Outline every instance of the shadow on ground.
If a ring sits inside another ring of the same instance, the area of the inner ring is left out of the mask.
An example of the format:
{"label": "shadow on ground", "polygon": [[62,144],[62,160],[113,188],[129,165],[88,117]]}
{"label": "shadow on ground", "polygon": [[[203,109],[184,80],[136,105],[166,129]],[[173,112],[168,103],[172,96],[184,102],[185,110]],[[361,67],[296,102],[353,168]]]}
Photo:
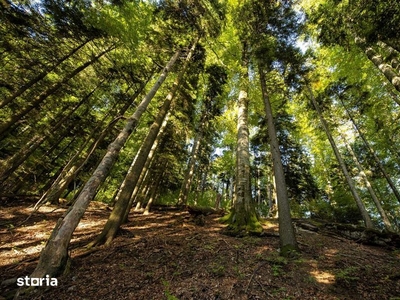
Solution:
{"label": "shadow on ground", "polygon": [[[218,216],[206,216],[204,226],[196,226],[187,212],[171,211],[158,211],[146,216],[131,213],[129,223],[123,226],[118,236],[109,248],[103,247],[85,256],[82,247],[92,240],[101,230],[109,214],[104,205],[92,203],[74,236],[71,246],[72,262],[69,273],[59,278],[57,287],[38,290],[25,299],[310,299],[400,299],[400,254],[399,250],[392,250],[358,244],[354,242],[300,229],[297,233],[301,254],[290,260],[278,256],[279,242],[277,224],[272,220],[265,223],[264,227],[267,232],[274,233],[261,237],[250,237],[238,238],[222,235],[223,226],[218,223]],[[64,212],[47,206],[41,214],[36,215],[20,227],[2,226],[0,233],[1,240],[0,251],[0,281],[14,277],[22,277],[30,274],[36,265],[38,256],[57,219]],[[5,207],[7,218],[13,224],[28,214],[23,207]],[[3,289],[3,295],[8,291]]]}

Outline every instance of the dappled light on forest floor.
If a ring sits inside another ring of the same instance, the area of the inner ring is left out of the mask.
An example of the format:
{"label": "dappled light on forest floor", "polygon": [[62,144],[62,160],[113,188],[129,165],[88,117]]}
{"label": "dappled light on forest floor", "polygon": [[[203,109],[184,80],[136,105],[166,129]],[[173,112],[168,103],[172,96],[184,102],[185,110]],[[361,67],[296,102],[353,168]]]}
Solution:
{"label": "dappled light on forest floor", "polygon": [[318,283],[328,284],[332,284],[334,282],[335,278],[333,274],[327,272],[315,270],[316,271],[311,271],[310,273],[315,279]]}
{"label": "dappled light on forest floor", "polygon": [[[57,287],[37,291],[34,296],[25,299],[124,299],[196,299],[375,299],[393,299],[400,294],[400,287],[398,266],[400,265],[399,250],[361,245],[351,241],[308,231],[298,230],[297,236],[301,253],[290,259],[279,256],[279,243],[277,222],[272,220],[263,225],[267,235],[260,237],[249,236],[237,238],[222,234],[224,227],[215,215],[205,216],[204,226],[197,226],[187,211],[155,211],[146,216],[134,213],[129,214],[129,222],[123,225],[113,243],[108,247],[99,247],[90,253],[83,247],[99,234],[110,212],[105,206],[92,203],[75,233],[71,246],[72,263],[68,274],[60,276]],[[0,256],[0,281],[11,278],[22,277],[30,274],[36,266],[39,253],[63,209],[47,214],[45,222],[40,220],[44,215],[35,215],[23,227],[10,229],[2,227],[2,240]],[[15,250],[16,245],[23,249],[32,242],[36,250],[29,253]],[[19,237],[12,240],[11,236]]]}

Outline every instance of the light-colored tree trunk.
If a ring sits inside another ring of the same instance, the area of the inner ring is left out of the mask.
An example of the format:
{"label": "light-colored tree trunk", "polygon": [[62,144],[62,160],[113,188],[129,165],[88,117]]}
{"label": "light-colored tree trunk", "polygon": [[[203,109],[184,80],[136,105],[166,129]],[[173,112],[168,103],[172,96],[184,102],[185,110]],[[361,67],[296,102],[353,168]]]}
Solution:
{"label": "light-colored tree trunk", "polygon": [[344,141],[347,149],[351,155],[353,160],[357,167],[360,176],[363,180],[364,181],[368,191],[371,196],[380,215],[384,224],[385,228],[389,231],[393,232],[393,228],[389,219],[386,214],[386,213],[381,204],[381,202],[375,192],[360,162],[357,157],[352,148],[349,144],[345,136],[341,133],[342,138]]}
{"label": "light-colored tree trunk", "polygon": [[[392,85],[397,91],[400,91],[400,79],[399,75],[392,67],[392,66],[386,63],[380,54],[375,51],[371,46],[366,44],[365,40],[359,37],[355,37],[355,42],[364,52],[370,61],[376,66]],[[400,103],[397,98],[392,98],[396,103],[400,105]]]}
{"label": "light-colored tree trunk", "polygon": [[232,208],[230,213],[227,217],[228,224],[228,229],[238,233],[242,232],[261,233],[262,231],[262,227],[258,219],[253,201],[251,192],[250,169],[250,146],[248,122],[248,109],[249,101],[247,91],[249,83],[248,82],[248,51],[246,43],[243,43],[242,56],[242,69],[240,81],[241,81],[239,95],[237,104],[238,108],[237,135],[236,164],[236,182],[235,195]]}
{"label": "light-colored tree trunk", "polygon": [[149,131],[138,153],[131,173],[127,174],[124,185],[120,192],[118,202],[117,200],[108,220],[99,236],[87,246],[91,247],[103,244],[109,245],[114,238],[119,228],[123,221],[125,213],[127,209],[134,189],[137,183],[150,151],[158,134],[163,122],[169,111],[173,99],[180,85],[188,67],[198,41],[197,40],[190,49],[183,66],[163,104],[160,109],[154,122],[151,126]]}
{"label": "light-colored tree trunk", "polygon": [[307,83],[307,88],[309,92],[312,103],[317,113],[321,123],[330,143],[333,150],[336,158],[340,166],[348,184],[351,192],[356,203],[360,213],[363,219],[366,228],[373,228],[373,225],[369,215],[357,191],[353,180],[350,175],[344,162],[333,138],[331,134],[327,123],[322,114],[322,112],[317,102],[314,97],[313,93],[309,85]]}
{"label": "light-colored tree trunk", "polygon": [[395,88],[398,91],[400,91],[400,78],[398,75],[389,64],[385,63],[381,55],[376,52],[372,47],[366,47],[365,52],[367,56],[373,63],[385,76],[389,81]]}
{"label": "light-colored tree trunk", "polygon": [[96,193],[99,186],[104,180],[110,171],[121,149],[138,123],[140,118],[146,109],[148,105],[165,79],[168,73],[180,55],[180,51],[177,51],[162,72],[158,80],[142,101],[138,106],[135,112],[127,121],[125,126],[115,140],[110,144],[106,153],[98,166],[80,193],[74,204],[63,217],[59,219],[45,247],[41,253],[39,261],[37,266],[30,277],[39,278],[43,278],[46,274],[52,277],[63,273],[68,256],[67,249],[73,233],[90,202]]}
{"label": "light-colored tree trunk", "polygon": [[280,252],[284,256],[290,255],[290,252],[298,250],[298,247],[292,222],[287,188],[285,180],[285,176],[281,159],[281,154],[279,148],[279,143],[277,137],[274,119],[266,85],[266,80],[263,68],[260,62],[258,66],[259,72],[262,94],[266,116],[268,129],[268,135],[270,140],[270,144],[273,166],[274,175],[276,184],[277,203],[278,207],[279,219]]}
{"label": "light-colored tree trunk", "polygon": [[376,153],[372,148],[357,124],[354,119],[353,116],[347,108],[343,101],[341,99],[341,102],[346,111],[347,114],[352,122],[352,123],[358,134],[363,141],[364,144],[372,155],[373,156],[376,163],[382,174],[385,178],[386,180],[393,192],[398,201],[400,202],[400,194],[392,179],[391,179],[389,175],[386,171],[384,167]]}

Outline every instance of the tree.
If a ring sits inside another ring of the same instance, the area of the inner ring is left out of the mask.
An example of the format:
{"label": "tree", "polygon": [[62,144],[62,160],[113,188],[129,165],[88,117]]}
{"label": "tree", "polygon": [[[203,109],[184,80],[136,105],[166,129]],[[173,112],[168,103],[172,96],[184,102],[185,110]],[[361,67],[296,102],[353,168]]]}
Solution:
{"label": "tree", "polygon": [[373,201],[381,217],[385,227],[388,231],[393,231],[392,225],[391,224],[384,209],[383,208],[380,201],[371,184],[359,160],[354,152],[352,148],[349,144],[346,138],[342,132],[341,136],[345,143],[347,149],[351,155],[353,160],[359,171],[359,173],[364,182]]}
{"label": "tree", "polygon": [[[325,45],[340,45],[349,49],[356,45],[363,51],[370,60],[382,73],[397,91],[400,91],[400,77],[398,71],[394,69],[391,64],[384,61],[382,57],[375,49],[379,49],[379,42],[388,44],[395,48],[398,46],[399,37],[398,33],[393,30],[393,24],[398,23],[398,14],[400,7],[397,3],[393,6],[389,5],[386,1],[379,1],[372,4],[367,1],[362,1],[357,3],[331,0],[321,4],[309,16],[310,21],[319,27],[318,39]],[[353,21],[357,19],[357,22]],[[400,51],[398,47],[397,51]]]}
{"label": "tree", "polygon": [[183,78],[196,49],[199,38],[196,38],[188,53],[183,66],[174,82],[172,89],[167,96],[147,134],[139,151],[130,172],[126,176],[124,184],[119,194],[119,198],[115,205],[105,226],[102,232],[90,246],[100,245],[104,243],[108,246],[114,238],[118,230],[124,219],[125,213],[129,208],[128,206],[134,189],[138,181],[143,168],[162,125],[168,113],[175,95],[175,94],[182,83]]}
{"label": "tree", "polygon": [[30,277],[41,278],[47,274],[51,276],[56,276],[64,270],[68,257],[67,251],[69,242],[75,229],[83,215],[89,203],[92,199],[100,185],[104,180],[118,156],[121,149],[130,135],[137,125],[140,118],[146,109],[151,100],[165,79],[169,71],[180,55],[179,49],[173,56],[161,73],[160,77],[138,106],[135,112],[127,121],[124,128],[113,142],[109,146],[107,152],[88,181],[83,188],[74,204],[63,218],[58,221],[44,249],[41,254],[38,265]]}
{"label": "tree", "polygon": [[263,230],[258,218],[255,208],[255,204],[252,198],[250,175],[250,144],[248,122],[248,109],[249,101],[247,92],[249,83],[248,78],[249,51],[247,42],[243,42],[242,47],[242,63],[239,80],[240,84],[237,106],[238,108],[237,133],[236,164],[236,173],[235,192],[232,207],[228,216],[223,218],[228,224],[228,230],[238,233],[244,232],[259,233]]}
{"label": "tree", "polygon": [[323,117],[321,109],[320,109],[316,100],[308,83],[305,84],[308,90],[311,101],[316,111],[321,123],[330,143],[333,150],[335,154],[337,160],[349,186],[351,192],[356,203],[360,213],[364,221],[364,225],[368,228],[373,228],[373,225],[369,215],[365,207],[365,206],[356,190],[356,188],[338,149],[334,140],[330,132],[328,125]]}
{"label": "tree", "polygon": [[206,132],[209,131],[210,123],[214,118],[221,114],[221,105],[218,101],[218,97],[222,92],[224,83],[226,83],[227,75],[224,69],[217,65],[213,65],[207,68],[207,72],[209,75],[207,89],[202,106],[202,111],[197,131],[193,143],[188,164],[179,194],[178,205],[186,205],[187,203],[188,197],[196,163],[199,157],[201,143]]}
{"label": "tree", "polygon": [[286,256],[290,255],[290,252],[298,249],[297,243],[292,222],[286,183],[285,180],[285,176],[282,164],[281,155],[279,148],[279,143],[277,137],[271,105],[269,99],[265,82],[266,81],[264,73],[264,68],[260,62],[258,67],[263,98],[268,129],[268,134],[270,142],[270,146],[272,157],[276,189],[278,209],[279,219],[280,250],[282,255]]}

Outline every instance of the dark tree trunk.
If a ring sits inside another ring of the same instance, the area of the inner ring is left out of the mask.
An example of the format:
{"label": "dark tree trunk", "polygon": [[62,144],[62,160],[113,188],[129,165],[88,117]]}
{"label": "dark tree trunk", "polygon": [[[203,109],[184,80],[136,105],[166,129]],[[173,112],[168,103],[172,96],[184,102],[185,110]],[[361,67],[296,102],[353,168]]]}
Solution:
{"label": "dark tree trunk", "polygon": [[14,114],[10,117],[3,123],[0,126],[0,136],[3,136],[6,131],[19,120],[27,114],[34,109],[38,108],[42,102],[48,98],[49,96],[53,94],[71,79],[89,66],[96,62],[98,59],[115,48],[116,47],[112,46],[107,49],[96,56],[82,65],[78,67],[72,72],[66,76],[63,80],[55,84],[47,90],[39,95],[31,102],[24,108]]}
{"label": "dark tree trunk", "polygon": [[73,55],[79,50],[87,44],[90,40],[87,40],[73,49],[67,54],[61,58],[51,67],[38,74],[37,76],[33,78],[23,85],[11,95],[6,98],[2,101],[0,103],[0,109],[21,95],[35,84],[41,80],[47,75],[54,70],[61,64],[68,59]]}

